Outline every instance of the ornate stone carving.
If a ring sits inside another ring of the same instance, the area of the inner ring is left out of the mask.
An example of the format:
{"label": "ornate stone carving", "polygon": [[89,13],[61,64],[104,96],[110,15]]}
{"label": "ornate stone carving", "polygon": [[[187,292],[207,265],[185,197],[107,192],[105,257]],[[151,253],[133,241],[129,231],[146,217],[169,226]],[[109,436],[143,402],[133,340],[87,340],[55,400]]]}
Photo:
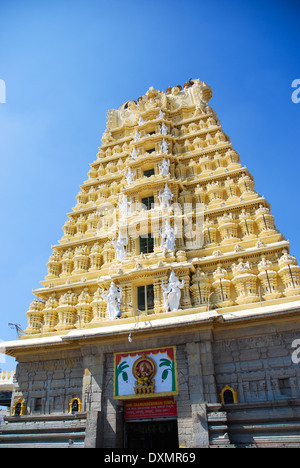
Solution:
{"label": "ornate stone carving", "polygon": [[164,305],[166,312],[170,311],[171,312],[178,309],[180,301],[181,295],[181,290],[185,284],[185,280],[179,281],[172,269],[168,282],[167,286],[165,287],[163,281],[162,283],[163,295]]}
{"label": "ornate stone carving", "polygon": [[[64,234],[47,262],[48,273],[36,295],[43,300],[31,304],[27,313],[28,323],[27,334],[58,333],[77,327],[97,326],[104,320],[119,318],[134,322],[139,288],[147,285],[154,303],[150,310],[154,321],[162,311],[190,310],[191,313],[208,311],[215,307],[222,313],[222,308],[240,305],[250,309],[258,300],[263,307],[265,301],[287,301],[286,297],[300,294],[300,270],[295,258],[288,253],[288,243],[277,230],[268,203],[254,190],[254,179],[245,167],[241,165],[239,154],[233,149],[230,139],[223,130],[217,115],[208,103],[212,95],[212,89],[199,79],[191,79],[183,85],[169,86],[165,93],[152,87],[139,99],[127,101],[118,108],[108,112],[107,125],[97,157],[88,170],[88,179],[84,181],[76,198],[76,203],[63,227]],[[169,279],[167,271],[172,271]]]}
{"label": "ornate stone carving", "polygon": [[110,287],[107,293],[103,292],[102,294],[102,298],[107,301],[107,314],[110,320],[113,320],[121,317],[120,303],[122,296],[122,287],[118,288],[112,280]]}

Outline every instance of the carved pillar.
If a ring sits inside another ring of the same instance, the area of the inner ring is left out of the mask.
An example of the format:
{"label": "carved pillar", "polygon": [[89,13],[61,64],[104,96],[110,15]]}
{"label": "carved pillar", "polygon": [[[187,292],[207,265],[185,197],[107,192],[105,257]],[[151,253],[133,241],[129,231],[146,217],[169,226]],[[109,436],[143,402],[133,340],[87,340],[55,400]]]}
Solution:
{"label": "carved pillar", "polygon": [[162,279],[163,279],[165,286],[167,283],[168,279],[165,275],[165,277],[161,278],[155,278],[153,282],[154,294],[154,310],[156,314],[160,313],[165,311],[163,303],[162,290],[161,283],[162,285]]}
{"label": "carved pillar", "polygon": [[244,174],[238,180],[238,184],[241,194],[242,197],[245,198],[254,193],[254,182],[252,178],[248,175]]}
{"label": "carved pillar", "polygon": [[76,197],[78,204],[80,204],[81,205],[86,203],[88,198],[88,194],[84,191],[81,190]]}
{"label": "carved pillar", "polygon": [[57,307],[58,317],[58,323],[55,328],[57,330],[65,330],[74,328],[77,317],[75,305],[77,301],[77,295],[71,292],[73,291],[69,291],[62,295],[59,300],[59,306]]}
{"label": "carved pillar", "polygon": [[103,252],[103,260],[104,264],[107,263],[111,263],[114,258],[115,252],[115,251],[111,243],[110,242],[104,247]]}
{"label": "carved pillar", "polygon": [[77,225],[77,229],[76,234],[80,236],[83,236],[86,230],[86,221],[84,216],[82,215],[80,215],[77,220],[76,227]]}
{"label": "carved pillar", "polygon": [[95,212],[88,214],[87,223],[87,229],[86,234],[88,234],[92,235],[97,229],[98,223],[100,218],[100,214],[96,212]]}
{"label": "carved pillar", "polygon": [[54,294],[49,297],[45,304],[45,307],[43,311],[43,322],[44,320],[43,332],[49,332],[54,331],[58,318],[57,308],[58,304],[55,294]]}
{"label": "carved pillar", "polygon": [[212,285],[215,291],[217,298],[216,303],[217,307],[225,307],[229,306],[233,304],[230,294],[230,287],[231,283],[228,277],[227,271],[224,268],[223,270],[219,264],[218,266],[214,273],[213,272],[214,281]]}
{"label": "carved pillar", "polygon": [[95,293],[94,294],[92,302],[91,300],[92,314],[92,323],[98,323],[102,321],[105,317],[106,307],[106,301],[102,298],[101,294],[101,290],[99,287]]}
{"label": "carved pillar", "polygon": [[239,225],[241,229],[242,235],[242,237],[248,239],[257,237],[255,235],[255,223],[250,214],[245,212],[243,209],[239,217],[240,221],[239,220]]}
{"label": "carved pillar", "polygon": [[237,235],[237,228],[238,226],[236,222],[231,213],[227,214],[225,212],[223,216],[218,218],[219,226],[219,230],[221,238],[221,244],[228,244],[239,240],[238,236]]}
{"label": "carved pillar", "polygon": [[207,307],[209,295],[211,290],[211,285],[207,276],[198,266],[196,272],[192,277],[192,284],[190,289],[192,296],[192,300],[193,306],[205,308]]}
{"label": "carved pillar", "polygon": [[70,275],[73,269],[73,253],[71,249],[67,249],[64,253],[62,257],[61,265],[62,267],[62,271],[60,275],[60,277],[64,277]]}
{"label": "carved pillar", "polygon": [[275,228],[274,221],[274,217],[270,214],[270,210],[266,207],[264,207],[260,205],[259,209],[256,210],[255,215],[255,220],[257,224],[259,232],[259,236],[261,237],[269,235],[277,232]]}
{"label": "carved pillar", "polygon": [[279,260],[278,263],[280,267],[279,272],[278,272],[284,285],[284,296],[291,296],[296,295],[300,293],[300,268],[297,264],[297,261],[295,257],[291,255],[284,251],[282,256]]}
{"label": "carved pillar", "polygon": [[90,266],[89,271],[95,271],[100,269],[101,267],[101,248],[99,244],[100,243],[96,243],[92,246],[91,251],[89,256],[90,262]]}
{"label": "carved pillar", "polygon": [[91,300],[91,298],[88,292],[88,288],[84,288],[84,289],[81,293],[78,298],[78,302],[75,306],[75,308],[77,312],[78,317],[77,324],[76,324],[79,328],[86,325],[90,322],[92,315],[92,308],[90,304]]}
{"label": "carved pillar", "polygon": [[48,263],[47,264],[48,270],[48,274],[46,278],[49,279],[57,277],[59,277],[60,269],[61,268],[60,261],[61,257],[59,253],[55,252],[53,252],[49,259]]}
{"label": "carved pillar", "polygon": [[257,276],[253,272],[250,263],[248,262],[243,263],[241,259],[237,265],[235,264],[232,265],[233,277],[232,282],[236,288],[237,296],[236,302],[239,304],[244,304],[259,301],[259,297],[256,290]]}
{"label": "carved pillar", "polygon": [[43,315],[44,303],[38,300],[39,299],[34,299],[34,300],[30,305],[29,309],[26,315],[28,318],[28,326],[26,330],[26,334],[32,334],[39,333],[41,332],[41,328],[43,324]]}
{"label": "carved pillar", "polygon": [[227,164],[228,168],[233,169],[233,168],[237,168],[241,166],[240,162],[240,158],[237,152],[229,148],[225,155],[225,160]]}
{"label": "carved pillar", "polygon": [[183,309],[191,308],[192,306],[190,295],[190,276],[187,274],[185,275],[180,276],[180,280],[184,280],[186,282],[185,283],[181,291],[182,291],[182,293],[180,303]]}
{"label": "carved pillar", "polygon": [[89,256],[89,249],[86,245],[75,248],[75,252],[74,257],[73,256],[74,268],[72,274],[76,274],[80,273],[85,272],[88,270]]}
{"label": "carved pillar", "polygon": [[216,182],[214,182],[207,184],[207,190],[208,196],[210,203],[219,201],[223,200],[223,188],[218,181]]}
{"label": "carved pillar", "polygon": [[75,235],[76,229],[76,223],[74,219],[72,218],[70,219],[68,219],[63,227],[65,237],[71,237]]}
{"label": "carved pillar", "polygon": [[212,170],[213,162],[209,155],[204,155],[199,161],[199,165],[201,169],[201,174],[204,175],[208,175]]}
{"label": "carved pillar", "polygon": [[120,308],[122,313],[122,318],[124,318],[132,316],[136,314],[136,313],[132,307],[129,306],[132,306],[132,289],[131,284],[127,284],[123,285],[122,283],[122,297],[121,302],[123,303]]}
{"label": "carved pillar", "polygon": [[211,244],[216,244],[217,232],[217,230],[212,220],[206,219],[204,223],[204,244],[205,246]]}
{"label": "carved pillar", "polygon": [[209,445],[209,440],[207,416],[204,393],[203,378],[202,367],[201,362],[200,343],[187,343],[186,348],[188,368],[190,396],[191,414],[192,418],[193,447],[202,448],[207,448]]}
{"label": "carved pillar", "polygon": [[160,236],[156,234],[155,234],[153,238],[154,246],[154,252],[160,252],[161,250],[161,236]]}
{"label": "carved pillar", "polygon": [[228,176],[225,182],[225,191],[227,195],[227,200],[230,201],[238,200],[237,194],[238,192],[238,187],[236,183]]}
{"label": "carved pillar", "polygon": [[263,290],[262,292],[263,298],[267,300],[277,298],[281,296],[281,294],[278,290],[277,285],[277,274],[273,267],[272,262],[267,260],[263,257],[261,261],[258,264],[258,268],[259,272],[258,277],[261,283]]}

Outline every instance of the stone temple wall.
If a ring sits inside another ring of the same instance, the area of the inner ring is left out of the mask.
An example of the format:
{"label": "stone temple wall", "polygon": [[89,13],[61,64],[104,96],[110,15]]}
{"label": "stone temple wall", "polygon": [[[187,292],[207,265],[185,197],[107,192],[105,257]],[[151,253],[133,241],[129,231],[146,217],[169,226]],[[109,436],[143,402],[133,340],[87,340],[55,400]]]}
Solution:
{"label": "stone temple wall", "polygon": [[[293,341],[300,338],[300,324],[294,320],[268,322],[245,327],[238,326],[224,327],[222,323],[181,333],[145,338],[137,338],[135,343],[104,345],[99,343],[82,345],[68,350],[52,352],[42,355],[37,363],[35,354],[29,355],[18,363],[12,400],[12,408],[20,398],[26,402],[26,414],[18,420],[32,425],[32,419],[51,418],[56,420],[64,416],[70,418],[70,402],[77,397],[82,403],[81,413],[87,415],[86,446],[124,447],[124,402],[113,399],[113,354],[115,350],[138,349],[174,345],[176,350],[179,393],[176,397],[179,445],[187,447],[209,446],[216,426],[215,420],[222,421],[222,429],[228,427],[226,438],[221,430],[213,440],[220,443],[220,434],[230,446],[230,431],[234,431],[233,440],[235,445],[249,441],[236,427],[238,419],[248,414],[253,428],[253,421],[262,420],[261,427],[273,426],[271,439],[283,431],[276,428],[279,421],[290,424],[283,439],[289,443],[289,435],[300,444],[300,432],[297,428],[300,404],[299,365],[292,362]],[[221,405],[221,392],[228,385],[237,395],[237,404]],[[77,423],[82,428],[82,420],[72,420],[73,428]],[[64,427],[72,422],[68,419],[63,422]],[[12,415],[8,427],[16,420]],[[226,425],[223,419],[226,412]]]}

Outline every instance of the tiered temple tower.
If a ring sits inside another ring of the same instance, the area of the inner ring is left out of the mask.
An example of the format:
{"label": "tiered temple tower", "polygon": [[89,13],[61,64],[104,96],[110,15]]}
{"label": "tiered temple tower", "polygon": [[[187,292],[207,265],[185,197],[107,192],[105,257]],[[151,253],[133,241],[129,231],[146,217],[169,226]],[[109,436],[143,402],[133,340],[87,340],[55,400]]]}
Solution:
{"label": "tiered temple tower", "polygon": [[[242,163],[228,136],[223,130],[216,113],[208,103],[212,95],[211,88],[197,78],[179,86],[167,89],[166,94],[151,87],[138,101],[128,101],[117,110],[109,110],[107,125],[96,160],[90,166],[87,180],[81,185],[76,204],[63,227],[64,234],[48,260],[48,273],[40,288],[35,291],[36,298],[29,307],[27,335],[64,333],[73,328],[89,328],[107,325],[109,320],[135,321],[161,318],[171,314],[191,314],[214,309],[219,313],[288,301],[299,298],[300,288],[300,268],[289,250],[289,244],[277,229],[267,201],[255,191],[253,177]],[[178,308],[171,310],[164,294],[172,270],[181,287]],[[108,295],[112,283],[118,295],[119,313],[118,318],[109,312]]]}
{"label": "tiered temple tower", "polygon": [[64,234],[48,260],[48,273],[27,312],[28,326],[22,339],[1,344],[0,350],[16,358],[18,363],[13,386],[10,415],[1,427],[0,447],[87,447],[172,449],[216,446],[241,447],[300,447],[300,319],[300,269],[294,256],[290,254],[288,242],[277,229],[268,202],[255,191],[254,181],[223,129],[215,112],[208,103],[212,95],[211,88],[197,78],[163,92],[151,88],[136,101],[128,101],[117,110],[111,110],[96,160],[90,166],[87,179],[81,186],[74,205],[63,228]]}

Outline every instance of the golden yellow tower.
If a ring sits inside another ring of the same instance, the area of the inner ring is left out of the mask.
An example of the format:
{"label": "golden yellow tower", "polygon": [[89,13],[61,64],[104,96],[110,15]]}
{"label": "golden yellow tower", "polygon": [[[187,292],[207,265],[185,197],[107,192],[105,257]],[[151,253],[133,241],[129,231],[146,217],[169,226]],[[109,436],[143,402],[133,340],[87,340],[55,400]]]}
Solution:
{"label": "golden yellow tower", "polygon": [[76,198],[77,202],[63,227],[64,234],[47,263],[48,273],[40,288],[34,291],[37,298],[32,302],[27,313],[28,321],[27,335],[63,334],[74,328],[106,326],[118,320],[126,322],[205,312],[213,308],[219,313],[299,300],[300,286],[300,269],[295,258],[289,254],[289,244],[277,229],[267,201],[255,191],[253,178],[241,161],[223,129],[215,112],[208,103],[212,95],[211,87],[195,78],[181,86],[169,87],[165,93],[152,88],[136,101],[128,101],[117,110],[110,110],[96,161],[91,164],[87,179],[82,185]]}

